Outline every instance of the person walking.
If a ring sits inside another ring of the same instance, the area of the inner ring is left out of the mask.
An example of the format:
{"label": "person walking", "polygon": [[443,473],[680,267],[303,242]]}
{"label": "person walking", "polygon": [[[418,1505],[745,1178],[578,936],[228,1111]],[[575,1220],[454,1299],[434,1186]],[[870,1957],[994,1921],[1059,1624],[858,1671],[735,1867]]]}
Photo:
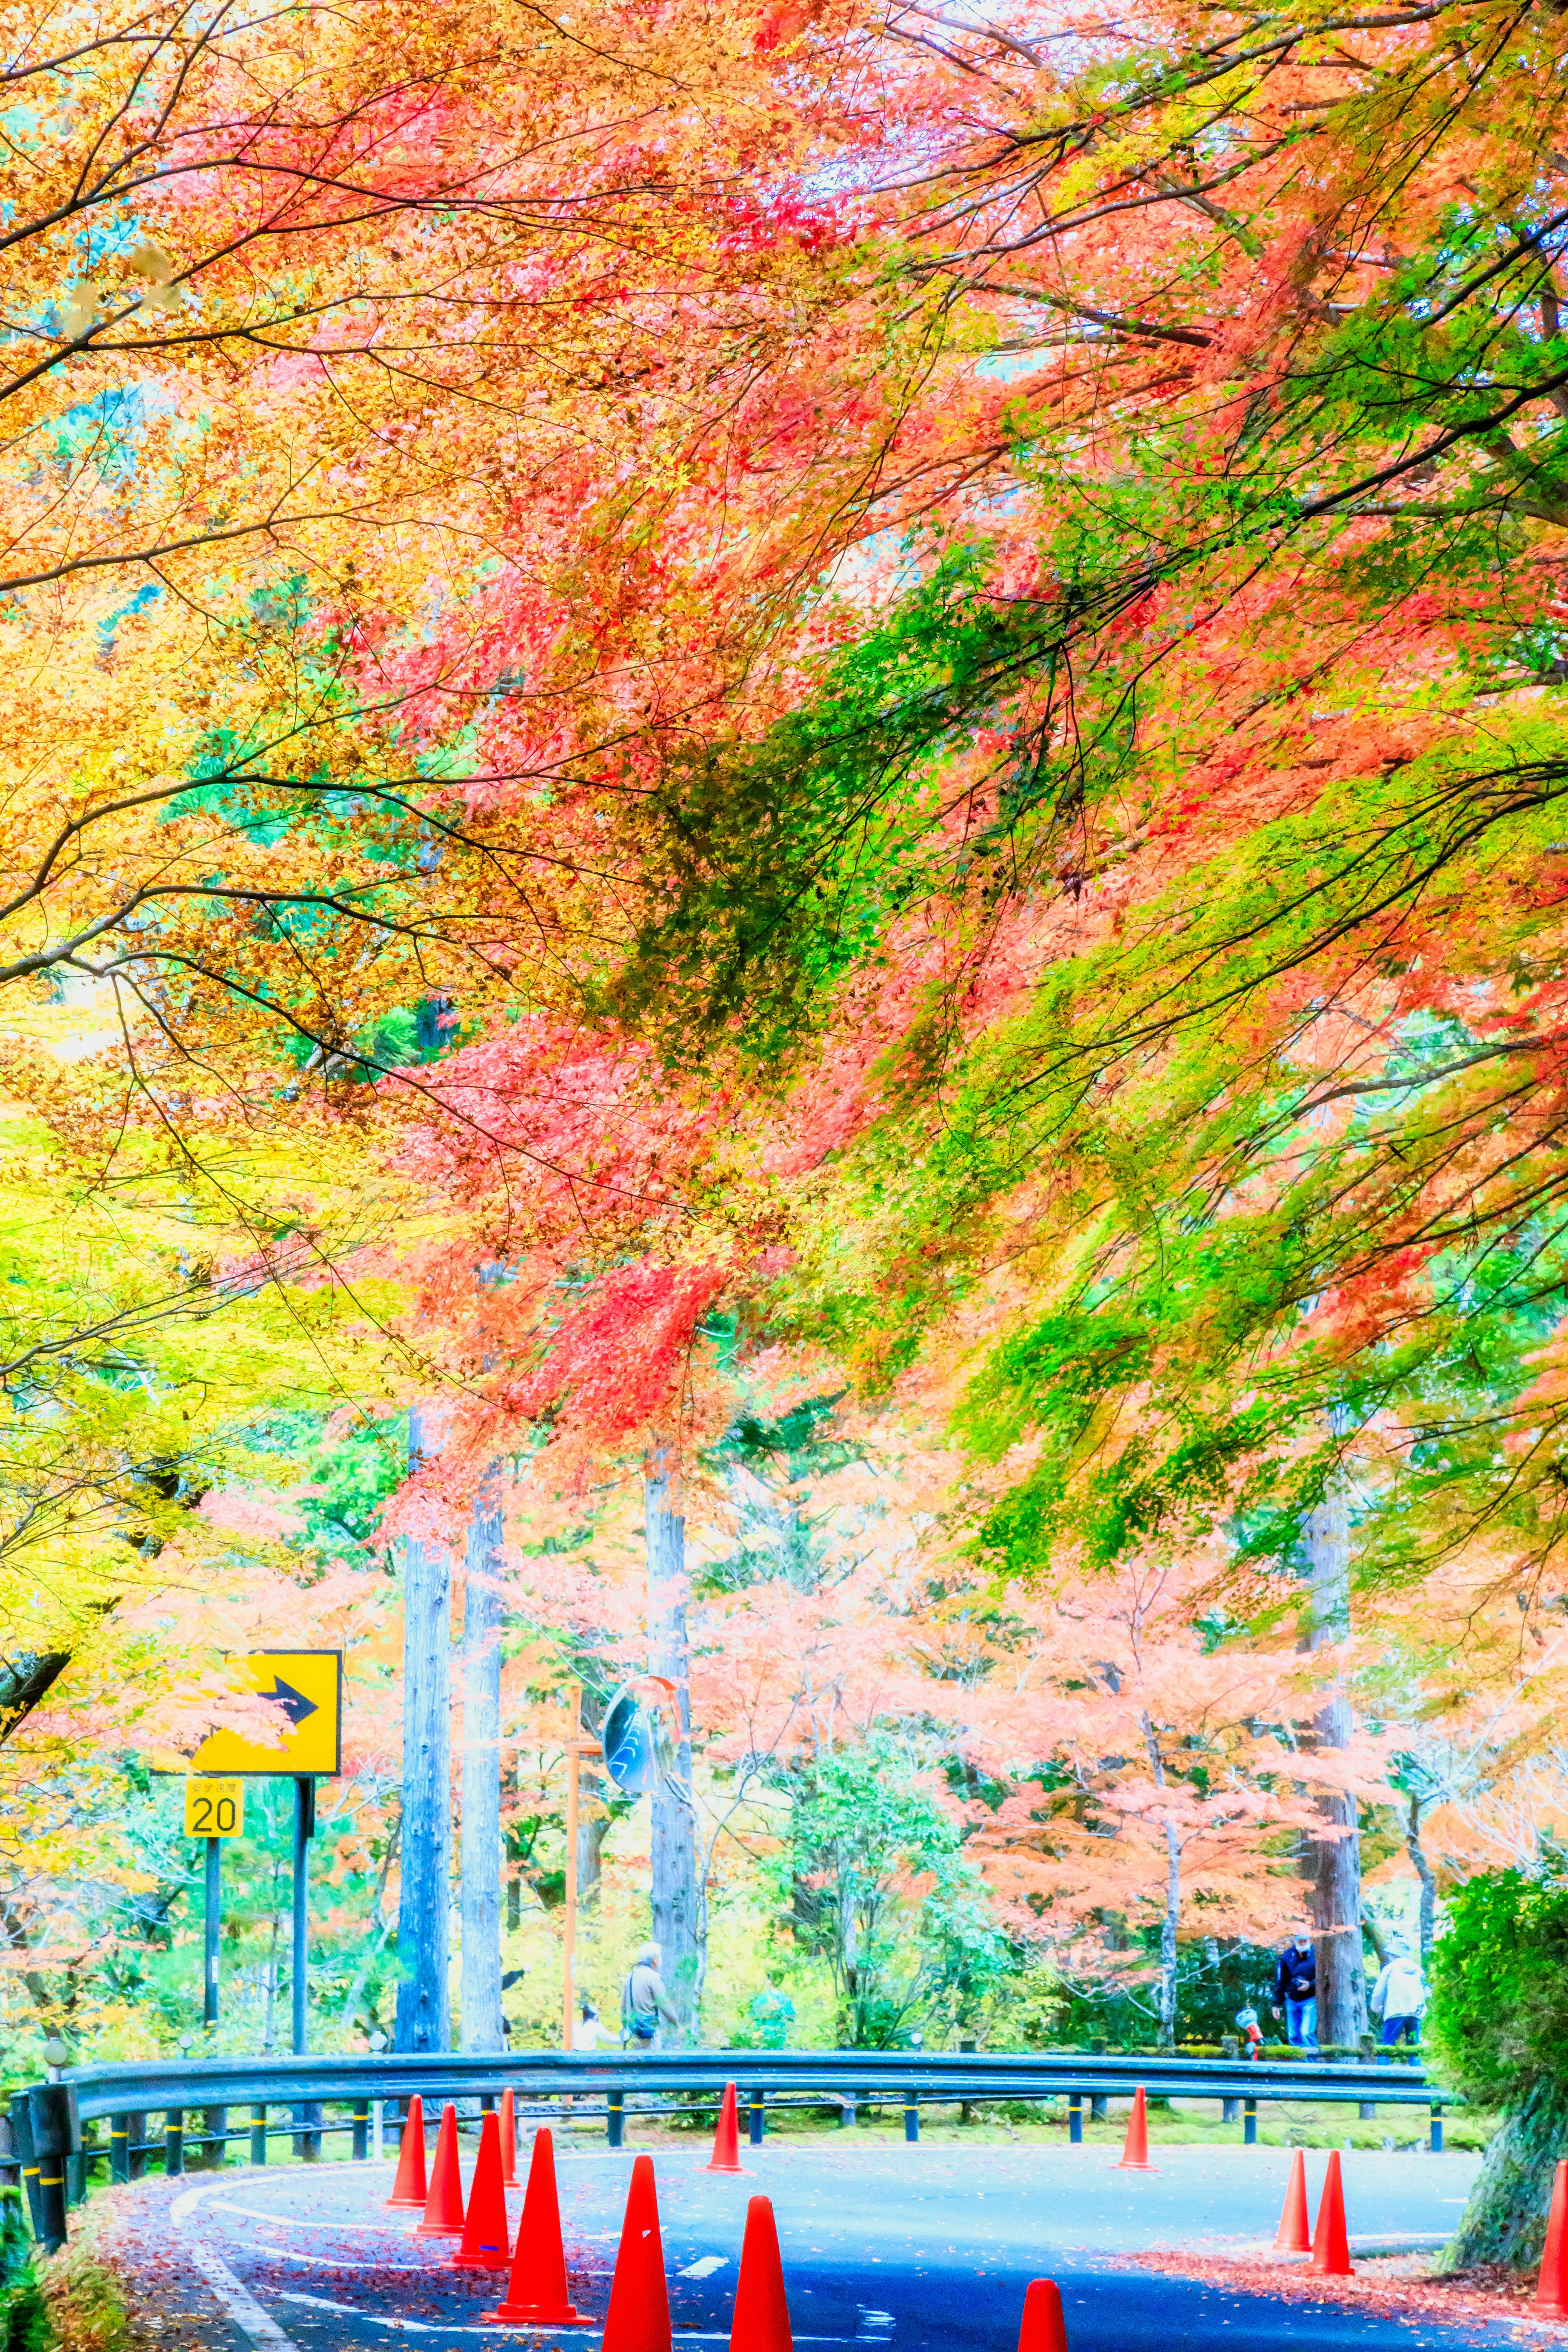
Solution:
{"label": "person walking", "polygon": [[680,2021],[659,1975],[662,1958],[661,1946],[651,1940],[640,1946],[622,1990],[623,2041],[635,2052],[658,2053],[662,2045],[662,2021],[675,2027]]}
{"label": "person walking", "polygon": [[595,2005],[584,1996],[581,2002],[579,2018],[574,2025],[572,2041],[574,2053],[591,2053],[596,2052],[604,2036],[604,2030]]}
{"label": "person walking", "polygon": [[1386,1958],[1370,1996],[1370,2009],[1382,2021],[1381,2045],[1388,2048],[1404,2042],[1414,2047],[1419,2044],[1420,2021],[1426,2004],[1427,1994],[1420,1964],[1403,1939],[1389,1940]]}
{"label": "person walking", "polygon": [[1294,2046],[1316,2049],[1316,1951],[1309,1935],[1300,1930],[1279,1956],[1275,1975],[1273,2015],[1284,2017],[1287,2042]]}

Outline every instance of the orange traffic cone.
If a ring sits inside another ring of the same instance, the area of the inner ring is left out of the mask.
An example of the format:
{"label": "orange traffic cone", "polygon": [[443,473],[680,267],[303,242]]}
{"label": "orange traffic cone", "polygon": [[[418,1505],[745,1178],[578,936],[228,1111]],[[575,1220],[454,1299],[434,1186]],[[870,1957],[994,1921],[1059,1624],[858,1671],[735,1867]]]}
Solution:
{"label": "orange traffic cone", "polygon": [[731,2352],[793,2352],[793,2337],[784,2283],[775,2220],[770,2200],[759,2195],[749,2200],[731,2336]]}
{"label": "orange traffic cone", "polygon": [[489,2323],[558,2326],[592,2324],[570,2304],[553,2162],[552,2133],[543,2127],[535,2134],[529,2177],[507,2294],[500,2306],[483,2315]]}
{"label": "orange traffic cone", "polygon": [[1304,2158],[1299,2148],[1294,2155],[1288,2187],[1274,2245],[1277,2252],[1307,2252],[1311,2251],[1312,2240],[1309,2224]]}
{"label": "orange traffic cone", "polygon": [[427,2191],[422,2100],[418,2094],[410,2096],[402,2129],[397,2168],[393,2193],[386,2201],[389,2206],[424,2209]]}
{"label": "orange traffic cone", "polygon": [[654,2168],[651,2158],[644,2153],[635,2158],[603,2337],[602,2352],[672,2352],[672,2337],[664,2262],[658,2214]]}
{"label": "orange traffic cone", "polygon": [[1542,2260],[1534,2303],[1534,2309],[1558,2316],[1568,2316],[1568,2160],[1563,2160],[1556,2167]]}
{"label": "orange traffic cone", "polygon": [[1311,2269],[1329,2276],[1347,2276],[1354,2274],[1349,2256],[1340,2152],[1331,2151],[1319,2208],[1311,2251]]}
{"label": "orange traffic cone", "polygon": [[458,2147],[455,2105],[447,2103],[443,2109],[424,2215],[413,2234],[422,2237],[461,2235],[465,2222]]}
{"label": "orange traffic cone", "polygon": [[1017,2352],[1067,2352],[1067,2339],[1059,2290],[1054,2282],[1046,2279],[1032,2281],[1026,2290]]}
{"label": "orange traffic cone", "polygon": [[705,2168],[708,2172],[738,2175],[745,2171],[739,2162],[738,2121],[736,2086],[732,2081],[726,2084],[717,2124],[711,2158]]}
{"label": "orange traffic cone", "polygon": [[514,2095],[509,2085],[503,2090],[500,2114],[500,2127],[503,2181],[509,2186],[517,2186],[516,2156],[517,2150]]}
{"label": "orange traffic cone", "polygon": [[1113,2168],[1134,2169],[1157,2169],[1149,2162],[1145,2090],[1140,2085],[1135,2092],[1132,2112],[1130,2117],[1125,2138],[1123,2156]]}
{"label": "orange traffic cone", "polygon": [[461,2244],[451,2258],[454,2266],[469,2269],[507,2269],[509,2263],[509,2243],[499,2119],[492,2111],[482,2116],[479,2146],[469,2189]]}

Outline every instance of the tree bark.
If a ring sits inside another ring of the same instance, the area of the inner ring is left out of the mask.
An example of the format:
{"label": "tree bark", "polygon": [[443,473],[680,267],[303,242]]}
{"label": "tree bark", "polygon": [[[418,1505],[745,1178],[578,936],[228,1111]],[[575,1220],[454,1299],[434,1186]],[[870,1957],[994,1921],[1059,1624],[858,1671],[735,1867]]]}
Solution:
{"label": "tree bark", "polygon": [[[1160,2046],[1174,2049],[1177,1995],[1178,1934],[1181,1910],[1181,1847],[1174,1822],[1167,1815],[1164,1824],[1167,1861],[1166,1897],[1161,1929]],[[1142,1717],[1142,1727],[1153,1778],[1162,1790],[1167,1785],[1162,1749],[1151,1717],[1145,1710]]]}
{"label": "tree bark", "polygon": [[[1311,1906],[1318,1959],[1317,2032],[1320,2043],[1352,2047],[1368,2027],[1367,1992],[1362,1947],[1361,1857],[1357,1803],[1352,1794],[1333,1792],[1320,1797],[1317,1807],[1331,1834],[1310,1840]],[[1350,1623],[1350,1554],[1347,1499],[1343,1485],[1337,1480],[1304,1524],[1303,1537],[1311,1569],[1312,1622],[1309,1648],[1315,1651],[1332,1646],[1348,1637]],[[1349,1743],[1353,1721],[1348,1697],[1342,1686],[1328,1694],[1312,1724],[1312,1745],[1318,1752],[1342,1750]]]}
{"label": "tree bark", "polygon": [[1418,1794],[1412,1792],[1407,1799],[1405,1827],[1406,1848],[1419,1881],[1419,1933],[1420,1955],[1424,1969],[1429,1965],[1435,1938],[1436,1885],[1435,1874],[1423,1845],[1420,1830],[1422,1801]]}
{"label": "tree bark", "polygon": [[501,1513],[497,1485],[492,1476],[477,1498],[467,1542],[464,1619],[464,1695],[461,1780],[461,1992],[460,2046],[465,2053],[495,2053],[504,2050],[501,2002],[500,1894],[503,1863],[500,1832]]}
{"label": "tree bark", "polygon": [[[445,1552],[423,1540],[409,1538],[405,1549],[405,1700],[402,1847],[397,1949],[402,1974],[397,1988],[394,2046],[399,2053],[449,2052],[448,1937],[450,1823],[449,1703],[450,1570]],[[423,1433],[417,1412],[410,1417],[410,1466],[420,1459]]]}
{"label": "tree bark", "polygon": [[1556,2164],[1568,2150],[1568,2095],[1554,2084],[1542,2084],[1511,2112],[1489,2144],[1455,2236],[1439,2258],[1437,2267],[1447,2273],[1485,2263],[1525,2270],[1540,2263]]}
{"label": "tree bark", "polygon": [[661,1452],[651,1458],[645,1481],[645,1525],[647,1536],[650,1670],[675,1685],[678,1739],[672,1771],[652,1791],[652,1934],[662,1949],[664,1983],[681,2020],[679,2039],[694,2035],[700,2004],[704,1944],[697,1873],[689,1736],[689,1660],[683,1518],[673,1509],[667,1455]]}

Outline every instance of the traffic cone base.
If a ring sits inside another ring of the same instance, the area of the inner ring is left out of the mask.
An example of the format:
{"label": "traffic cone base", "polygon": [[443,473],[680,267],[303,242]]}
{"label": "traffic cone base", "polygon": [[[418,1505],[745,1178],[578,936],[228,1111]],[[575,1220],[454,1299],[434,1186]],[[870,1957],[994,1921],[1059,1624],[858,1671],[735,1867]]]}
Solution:
{"label": "traffic cone base", "polygon": [[1054,2281],[1044,2279],[1033,2281],[1026,2289],[1017,2352],[1068,2352],[1064,2320],[1059,2289]]}
{"label": "traffic cone base", "polygon": [[419,2237],[462,2236],[464,2225],[464,2212],[458,2145],[455,2105],[447,2102],[443,2111],[424,2215],[413,2233]]}
{"label": "traffic cone base", "polygon": [[726,2084],[716,2127],[712,2156],[704,2169],[710,2173],[734,2175],[743,2175],[745,2171],[739,2159],[737,2094],[735,2083],[731,2082]]}
{"label": "traffic cone base", "polygon": [[591,2317],[577,2311],[570,2300],[554,2172],[552,2133],[543,2127],[535,2134],[524,2204],[517,2233],[510,2276],[505,2296],[497,2308],[483,2315],[487,2324],[557,2326],[593,2325]]}
{"label": "traffic cone base", "polygon": [[1157,2171],[1149,2160],[1145,2091],[1142,2085],[1135,2092],[1132,2112],[1129,2119],[1122,2157],[1112,2168]]}
{"label": "traffic cone base", "polygon": [[499,2117],[492,2110],[482,2116],[479,2146],[469,2189],[461,2247],[450,2257],[454,2266],[467,2270],[507,2270],[510,2264]]}
{"label": "traffic cone base", "polygon": [[407,2114],[403,2125],[394,2189],[386,2202],[389,2207],[423,2210],[427,2195],[422,2101],[417,2094],[409,2098]]}
{"label": "traffic cone base", "polygon": [[1568,2316],[1568,2160],[1562,2160],[1556,2168],[1541,2270],[1532,2306],[1537,2312],[1558,2316]]}
{"label": "traffic cone base", "polygon": [[1309,2224],[1304,2158],[1299,2148],[1294,2154],[1285,2199],[1274,2244],[1276,2251],[1300,2253],[1311,2252],[1312,2241]]}
{"label": "traffic cone base", "polygon": [[775,2220],[770,2199],[758,2195],[749,2200],[731,2333],[731,2352],[793,2352],[793,2340]]}
{"label": "traffic cone base", "polygon": [[1340,2152],[1336,2149],[1330,2153],[1312,2242],[1310,2269],[1326,2276],[1352,2276],[1354,2272],[1349,2255]]}

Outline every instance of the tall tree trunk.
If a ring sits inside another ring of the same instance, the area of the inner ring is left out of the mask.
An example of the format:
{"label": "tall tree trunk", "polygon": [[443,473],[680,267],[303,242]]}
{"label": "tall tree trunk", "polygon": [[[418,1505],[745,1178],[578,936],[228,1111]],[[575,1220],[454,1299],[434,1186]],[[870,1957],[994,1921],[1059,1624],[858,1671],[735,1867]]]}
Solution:
{"label": "tall tree trunk", "polygon": [[477,2053],[500,2053],[504,2047],[501,2004],[500,1894],[503,1861],[500,1834],[501,1512],[497,1482],[492,1474],[477,1498],[467,1542],[464,1622],[464,1694],[461,1787],[461,2049]]}
{"label": "tall tree trunk", "polygon": [[[397,1949],[402,1974],[397,1988],[394,2046],[399,2053],[449,2052],[448,1940],[450,1817],[449,1704],[450,1569],[446,1553],[426,1542],[410,1538],[405,1548],[405,1700],[402,1847]],[[410,1418],[410,1464],[416,1467],[423,1448],[420,1417]]]}
{"label": "tall tree trunk", "polygon": [[1422,1799],[1413,1791],[1407,1796],[1405,1825],[1406,1847],[1419,1883],[1419,1948],[1424,1969],[1429,1965],[1435,1938],[1436,1885],[1430,1861],[1426,1853],[1421,1835]]}
{"label": "tall tree trunk", "polygon": [[1507,2117],[1489,2146],[1455,2236],[1439,2258],[1437,2268],[1450,2272],[1486,2263],[1526,2270],[1541,2261],[1556,2163],[1568,2150],[1568,2099],[1554,2084],[1540,2084]]}
{"label": "tall tree trunk", "polygon": [[[1161,1930],[1160,2040],[1163,2048],[1173,2050],[1177,2003],[1177,1960],[1181,1903],[1181,1845],[1173,1822],[1167,1815],[1164,1824],[1167,1861],[1166,1898]],[[1152,1773],[1157,1785],[1163,1790],[1167,1784],[1162,1748],[1150,1715],[1143,1711],[1142,1728]]]}
{"label": "tall tree trunk", "polygon": [[[1318,1810],[1333,1834],[1310,1840],[1311,1904],[1318,1963],[1317,2031],[1320,2043],[1353,2046],[1367,2028],[1367,1992],[1362,1947],[1361,1859],[1357,1804],[1352,1794],[1333,1792],[1320,1797]],[[1302,1529],[1312,1580],[1312,1623],[1309,1647],[1314,1651],[1332,1646],[1348,1637],[1350,1623],[1350,1554],[1347,1497],[1342,1482],[1335,1478],[1320,1507],[1309,1516]],[[1318,1752],[1342,1750],[1348,1745],[1352,1727],[1349,1697],[1341,1686],[1327,1695],[1313,1722],[1313,1746]]]}
{"label": "tall tree trunk", "polygon": [[650,1670],[675,1685],[679,1735],[673,1770],[652,1791],[652,1933],[662,1950],[664,1981],[681,2019],[681,2037],[694,2035],[700,2004],[705,1942],[698,1883],[689,1733],[689,1663],[683,1518],[672,1508],[668,1454],[661,1451],[651,1457],[645,1481],[645,1524],[647,1536]]}

